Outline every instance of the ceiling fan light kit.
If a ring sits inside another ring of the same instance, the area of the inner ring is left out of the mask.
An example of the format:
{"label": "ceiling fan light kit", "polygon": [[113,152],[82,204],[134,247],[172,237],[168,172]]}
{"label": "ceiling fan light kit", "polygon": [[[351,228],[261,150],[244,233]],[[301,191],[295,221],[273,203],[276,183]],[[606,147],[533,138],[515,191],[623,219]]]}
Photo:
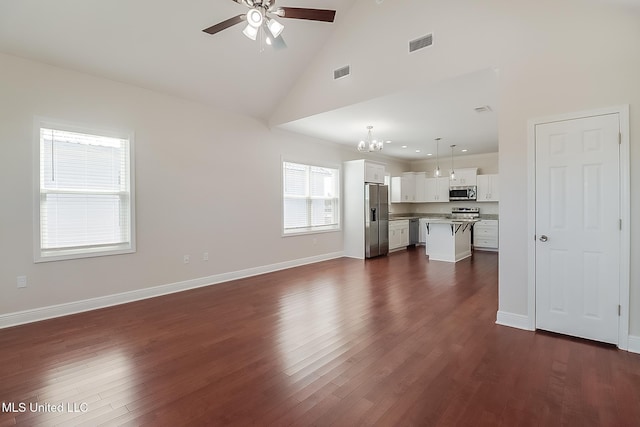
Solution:
{"label": "ceiling fan light kit", "polygon": [[269,15],[274,15],[283,18],[308,20],[326,22],[334,22],[336,10],[283,7],[275,7],[276,0],[231,0],[239,4],[243,4],[250,9],[247,13],[233,17],[205,29],[202,31],[212,35],[246,20],[247,24],[242,33],[250,39],[255,41],[260,33],[261,44],[263,40],[269,45],[273,45],[275,49],[287,47],[281,35],[284,29],[284,25]]}
{"label": "ceiling fan light kit", "polygon": [[247,24],[247,25],[243,31],[243,34],[250,39],[255,41],[257,39],[258,29],[250,24]]}
{"label": "ceiling fan light kit", "polygon": [[267,24],[266,24],[272,36],[275,38],[279,37],[282,32],[284,28],[284,25],[272,18],[268,18],[267,20]]}
{"label": "ceiling fan light kit", "polygon": [[247,20],[248,24],[255,28],[259,28],[263,21],[263,15],[262,13],[259,9],[255,8],[254,9],[250,9],[247,13]]}

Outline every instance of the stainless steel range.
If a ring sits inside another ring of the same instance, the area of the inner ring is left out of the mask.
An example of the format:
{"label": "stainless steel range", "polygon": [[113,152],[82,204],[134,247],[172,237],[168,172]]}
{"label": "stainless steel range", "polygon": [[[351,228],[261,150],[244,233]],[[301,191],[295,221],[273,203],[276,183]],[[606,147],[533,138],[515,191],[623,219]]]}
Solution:
{"label": "stainless steel range", "polygon": [[480,214],[479,212],[479,208],[475,207],[474,208],[464,207],[453,207],[451,213],[451,219],[475,219],[479,218]]}
{"label": "stainless steel range", "polygon": [[[451,218],[454,219],[479,219],[480,214],[479,212],[479,208],[475,207],[476,208],[462,207],[452,207]],[[470,240],[471,248],[473,248],[474,242],[474,230],[472,225],[470,233]]]}

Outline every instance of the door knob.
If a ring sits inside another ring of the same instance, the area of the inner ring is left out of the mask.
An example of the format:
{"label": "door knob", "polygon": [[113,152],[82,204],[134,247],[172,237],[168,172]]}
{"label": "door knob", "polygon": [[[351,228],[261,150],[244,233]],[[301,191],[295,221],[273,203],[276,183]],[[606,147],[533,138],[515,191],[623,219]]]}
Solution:
{"label": "door knob", "polygon": [[542,242],[546,242],[548,241],[548,237],[545,235],[541,235],[539,239]]}

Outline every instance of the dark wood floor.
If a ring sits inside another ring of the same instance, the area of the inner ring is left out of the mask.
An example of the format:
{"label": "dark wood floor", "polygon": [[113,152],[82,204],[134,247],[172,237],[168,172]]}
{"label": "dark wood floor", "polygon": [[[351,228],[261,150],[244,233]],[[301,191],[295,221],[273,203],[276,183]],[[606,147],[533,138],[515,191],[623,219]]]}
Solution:
{"label": "dark wood floor", "polygon": [[[177,426],[244,425],[517,426],[640,426],[640,356],[603,345],[549,334],[528,332],[496,325],[497,297],[497,254],[479,253],[459,263],[429,262],[418,249],[367,261],[340,259],[134,303],[0,331],[0,402],[26,405],[26,412],[0,412],[0,425],[116,425]],[[84,412],[31,413],[29,402],[63,404]]]}

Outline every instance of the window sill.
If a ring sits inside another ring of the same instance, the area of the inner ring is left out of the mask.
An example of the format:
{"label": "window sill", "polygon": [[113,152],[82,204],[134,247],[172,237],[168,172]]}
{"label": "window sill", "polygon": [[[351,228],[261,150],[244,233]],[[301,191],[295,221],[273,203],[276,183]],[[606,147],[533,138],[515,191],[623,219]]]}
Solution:
{"label": "window sill", "polygon": [[34,263],[39,263],[87,258],[126,254],[135,253],[135,247],[119,245],[117,246],[107,246],[102,248],[57,250],[40,251],[40,253],[35,254]]}
{"label": "window sill", "polygon": [[286,231],[282,233],[281,237],[288,237],[304,235],[317,234],[340,232],[342,228],[338,227],[340,228],[320,229],[311,230],[291,231]]}

